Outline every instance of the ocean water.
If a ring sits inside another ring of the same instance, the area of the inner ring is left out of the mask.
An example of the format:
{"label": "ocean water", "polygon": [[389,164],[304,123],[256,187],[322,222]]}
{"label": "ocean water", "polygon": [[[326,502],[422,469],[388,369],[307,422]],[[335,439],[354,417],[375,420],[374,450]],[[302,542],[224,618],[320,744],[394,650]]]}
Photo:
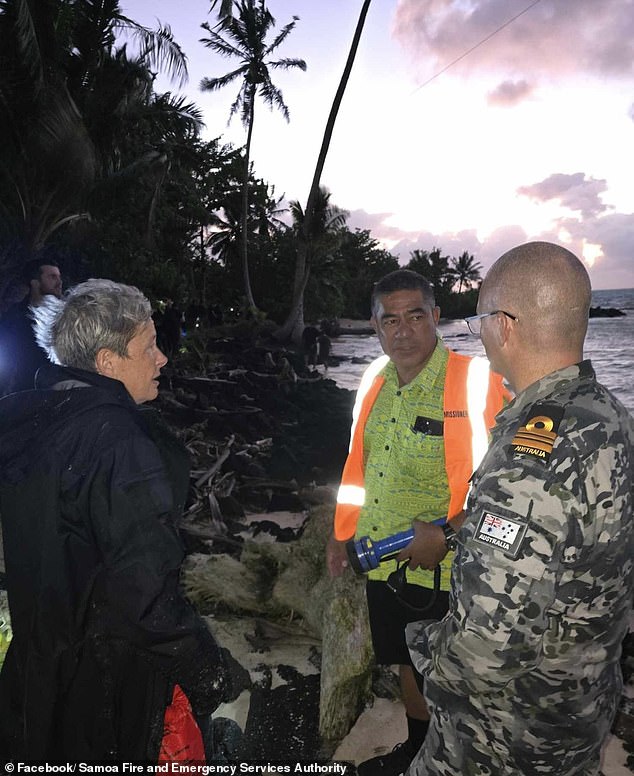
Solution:
{"label": "ocean water", "polygon": [[[623,317],[609,318],[591,318],[585,348],[585,357],[591,359],[599,380],[614,393],[625,406],[634,414],[634,289],[594,291],[592,297],[592,306],[607,308],[618,308],[627,314]],[[371,360],[383,352],[375,335],[343,335],[333,340],[332,352],[334,356]],[[470,355],[484,355],[484,350],[479,339],[469,335],[465,322],[459,321],[440,321],[439,332],[449,348]],[[347,360],[338,367],[331,367],[327,375],[341,387],[356,390],[366,364],[354,364]]]}

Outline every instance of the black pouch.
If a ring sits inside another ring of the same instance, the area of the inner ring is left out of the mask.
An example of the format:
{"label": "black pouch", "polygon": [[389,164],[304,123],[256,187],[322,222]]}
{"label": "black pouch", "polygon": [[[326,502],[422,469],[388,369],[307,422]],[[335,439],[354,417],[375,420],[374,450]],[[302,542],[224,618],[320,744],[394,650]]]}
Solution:
{"label": "black pouch", "polygon": [[433,436],[443,436],[444,422],[422,416],[417,416],[415,423],[412,427],[412,432]]}

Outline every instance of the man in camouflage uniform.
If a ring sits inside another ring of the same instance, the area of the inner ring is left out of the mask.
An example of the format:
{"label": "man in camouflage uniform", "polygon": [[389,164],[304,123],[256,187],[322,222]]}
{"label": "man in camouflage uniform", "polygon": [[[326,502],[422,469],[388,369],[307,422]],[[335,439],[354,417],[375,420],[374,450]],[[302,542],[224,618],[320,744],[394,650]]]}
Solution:
{"label": "man in camouflage uniform", "polygon": [[590,776],[598,774],[601,749],[613,721],[622,685],[619,661],[633,594],[632,477],[634,422],[619,402],[596,380],[590,361],[581,361],[590,301],[590,282],[583,264],[566,249],[547,243],[529,243],[509,251],[494,264],[482,286],[476,316],[468,321],[472,330],[480,333],[493,369],[507,376],[517,398],[498,414],[490,448],[475,475],[454,563],[449,613],[440,623],[418,623],[408,626],[408,640],[415,667],[424,675],[426,697],[433,714],[428,736],[408,772],[409,776],[542,776]]}

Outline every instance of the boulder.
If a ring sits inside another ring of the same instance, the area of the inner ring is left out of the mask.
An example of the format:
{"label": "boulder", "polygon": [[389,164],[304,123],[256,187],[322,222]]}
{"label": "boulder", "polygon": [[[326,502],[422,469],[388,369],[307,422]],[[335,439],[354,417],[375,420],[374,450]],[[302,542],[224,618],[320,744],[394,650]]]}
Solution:
{"label": "boulder", "polygon": [[246,540],[240,557],[191,555],[185,565],[183,579],[188,596],[201,611],[215,610],[256,615],[293,624],[296,629],[321,640],[322,662],[320,685],[319,731],[326,747],[335,745],[350,730],[371,693],[372,669],[374,663],[365,597],[365,580],[348,571],[340,578],[331,581],[325,567],[325,548],[332,526],[332,504],[325,504],[312,508],[301,538],[291,542],[269,542]]}
{"label": "boulder", "polygon": [[371,695],[372,669],[374,662],[365,593],[365,581],[355,577],[352,571],[333,581],[324,610],[322,636],[322,657],[319,730],[324,742],[338,743],[349,732]]}

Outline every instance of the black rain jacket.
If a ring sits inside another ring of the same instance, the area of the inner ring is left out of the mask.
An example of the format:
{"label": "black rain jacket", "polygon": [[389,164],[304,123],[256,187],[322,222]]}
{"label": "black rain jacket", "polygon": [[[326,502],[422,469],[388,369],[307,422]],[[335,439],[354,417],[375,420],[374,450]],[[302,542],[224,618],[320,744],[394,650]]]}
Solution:
{"label": "black rain jacket", "polygon": [[175,525],[182,513],[188,485],[189,460],[185,449],[151,410],[136,406],[121,382],[92,373],[50,366],[38,375],[38,390],[9,395],[0,401],[0,510],[13,637],[0,677],[0,754],[26,760],[131,760],[156,762],[163,731],[163,716],[176,682],[182,687],[197,714],[210,714],[221,703],[226,675],[220,651],[206,626],[179,590],[179,571],[185,554]]}

